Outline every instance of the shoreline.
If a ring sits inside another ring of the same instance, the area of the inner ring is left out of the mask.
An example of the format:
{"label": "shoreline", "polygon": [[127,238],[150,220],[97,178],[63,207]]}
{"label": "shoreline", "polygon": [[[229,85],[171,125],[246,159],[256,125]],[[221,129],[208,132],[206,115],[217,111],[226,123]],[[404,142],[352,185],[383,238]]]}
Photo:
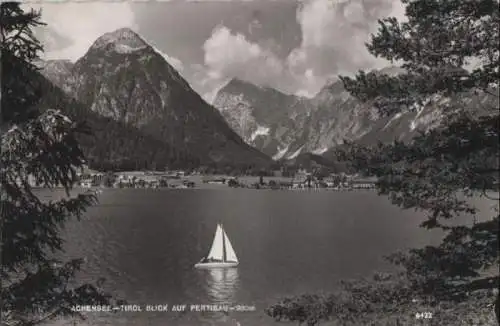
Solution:
{"label": "shoreline", "polygon": [[[113,179],[108,185],[104,185],[105,181],[101,179],[87,180],[79,181],[73,185],[72,189],[84,190],[125,189],[217,189],[225,188],[238,189],[271,190],[281,190],[305,192],[319,192],[323,191],[340,192],[363,191],[372,191],[376,189],[374,184],[366,182],[357,183],[353,182],[346,182],[342,185],[320,180],[312,181],[309,187],[306,183],[303,178],[285,177],[280,176],[266,177],[262,177],[263,184],[260,184],[261,177],[257,176],[240,176],[234,177],[227,175],[192,175],[172,177],[168,177],[160,174],[154,175],[134,171],[121,173],[117,179]],[[33,189],[64,189],[63,187],[53,186],[55,187],[32,186]]]}

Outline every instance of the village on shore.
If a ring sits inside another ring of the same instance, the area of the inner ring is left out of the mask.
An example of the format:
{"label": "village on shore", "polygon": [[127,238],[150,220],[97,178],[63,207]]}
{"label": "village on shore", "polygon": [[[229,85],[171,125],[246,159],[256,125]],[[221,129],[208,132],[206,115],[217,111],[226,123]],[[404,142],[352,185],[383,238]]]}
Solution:
{"label": "village on shore", "polygon": [[[374,189],[377,181],[376,177],[364,177],[357,174],[337,173],[329,173],[321,176],[306,169],[299,169],[292,174],[284,176],[280,174],[253,176],[249,175],[236,176],[205,174],[195,171],[187,172],[182,170],[113,172],[99,172],[85,167],[76,174],[77,178],[74,187],[79,188],[137,188],[162,189],[217,188],[221,186],[232,188],[285,190],[331,190],[344,191],[368,189]],[[30,185],[35,188],[45,188],[43,184],[36,181],[34,177],[30,175],[29,180]]]}
{"label": "village on shore", "polygon": [[172,171],[159,172],[145,171],[106,173],[88,170],[78,174],[78,182],[77,187],[88,188],[98,187],[107,188],[150,188],[154,189],[167,188],[181,189],[196,188],[212,188],[217,185],[236,188],[287,190],[333,190],[344,191],[364,189],[374,189],[377,179],[373,177],[362,177],[358,175],[351,175],[344,173],[334,173],[321,177],[316,176],[311,172],[300,168],[294,175],[285,177],[277,175],[271,176],[235,176],[213,175],[203,175],[198,172]]}

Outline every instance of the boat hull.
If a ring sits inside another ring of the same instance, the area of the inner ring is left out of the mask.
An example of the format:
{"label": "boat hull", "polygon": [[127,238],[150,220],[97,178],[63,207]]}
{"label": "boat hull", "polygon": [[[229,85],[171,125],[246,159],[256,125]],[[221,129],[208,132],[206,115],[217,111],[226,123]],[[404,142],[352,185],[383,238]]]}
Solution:
{"label": "boat hull", "polygon": [[222,268],[233,268],[237,266],[238,266],[239,263],[237,262],[210,262],[208,263],[198,263],[194,265],[195,268],[202,269]]}

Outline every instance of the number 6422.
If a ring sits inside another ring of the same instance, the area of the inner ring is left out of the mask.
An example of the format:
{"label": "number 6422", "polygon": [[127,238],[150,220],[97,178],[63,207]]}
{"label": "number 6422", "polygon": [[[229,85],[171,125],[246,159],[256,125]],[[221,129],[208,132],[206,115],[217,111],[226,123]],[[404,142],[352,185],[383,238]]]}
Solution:
{"label": "number 6422", "polygon": [[431,319],[432,317],[432,313],[430,312],[418,312],[415,314],[415,318],[418,319]]}

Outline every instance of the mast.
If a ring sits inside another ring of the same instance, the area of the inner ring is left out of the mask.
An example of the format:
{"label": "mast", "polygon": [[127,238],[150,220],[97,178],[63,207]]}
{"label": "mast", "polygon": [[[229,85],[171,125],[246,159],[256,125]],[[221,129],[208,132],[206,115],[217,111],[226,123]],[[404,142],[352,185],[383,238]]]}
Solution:
{"label": "mast", "polygon": [[223,243],[222,241],[223,249],[223,262],[225,262],[227,258],[226,257],[226,249],[225,236],[225,232],[221,224],[222,233],[222,237]]}

